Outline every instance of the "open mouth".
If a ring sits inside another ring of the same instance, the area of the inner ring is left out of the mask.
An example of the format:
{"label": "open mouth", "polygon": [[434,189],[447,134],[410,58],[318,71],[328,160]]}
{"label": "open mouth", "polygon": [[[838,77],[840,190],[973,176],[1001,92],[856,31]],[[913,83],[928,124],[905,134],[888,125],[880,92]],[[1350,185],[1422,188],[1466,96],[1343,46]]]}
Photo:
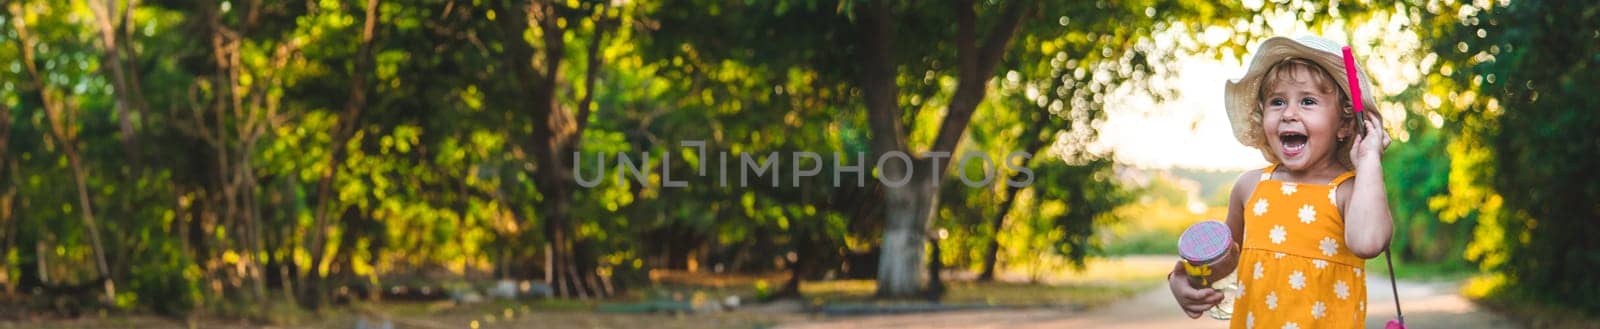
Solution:
{"label": "open mouth", "polygon": [[1283,149],[1283,152],[1286,157],[1294,157],[1303,153],[1307,146],[1308,136],[1299,132],[1283,132],[1278,136]]}

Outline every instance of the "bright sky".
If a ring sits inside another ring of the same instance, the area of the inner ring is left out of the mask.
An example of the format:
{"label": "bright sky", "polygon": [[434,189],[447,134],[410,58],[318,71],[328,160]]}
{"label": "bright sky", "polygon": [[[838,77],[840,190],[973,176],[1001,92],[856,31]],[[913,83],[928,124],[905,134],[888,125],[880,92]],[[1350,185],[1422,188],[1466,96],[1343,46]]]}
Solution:
{"label": "bright sky", "polygon": [[1114,150],[1119,161],[1141,167],[1154,168],[1179,167],[1230,169],[1255,168],[1265,166],[1266,162],[1257,150],[1240,144],[1234,137],[1223,105],[1224,80],[1239,77],[1244,71],[1242,63],[1215,60],[1210,58],[1187,57],[1179,59],[1180,74],[1173,78],[1180,95],[1158,104],[1148,97],[1134,96],[1130,91],[1112,98],[1123,100],[1108,102],[1105,121],[1100,127],[1100,138],[1092,148],[1098,150]]}

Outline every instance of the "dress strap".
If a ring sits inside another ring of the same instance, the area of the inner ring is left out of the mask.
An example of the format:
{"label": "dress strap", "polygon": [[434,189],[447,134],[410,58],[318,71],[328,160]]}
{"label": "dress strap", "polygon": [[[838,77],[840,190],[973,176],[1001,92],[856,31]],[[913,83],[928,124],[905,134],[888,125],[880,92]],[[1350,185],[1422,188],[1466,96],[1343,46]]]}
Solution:
{"label": "dress strap", "polygon": [[1269,180],[1272,176],[1272,174],[1277,166],[1277,164],[1272,164],[1262,170],[1261,174],[1259,178],[1260,181],[1265,181]]}
{"label": "dress strap", "polygon": [[1340,185],[1344,181],[1353,178],[1356,174],[1352,171],[1346,171],[1332,180],[1329,184],[1335,188]]}
{"label": "dress strap", "polygon": [[1332,180],[1329,184],[1330,191],[1329,192],[1329,199],[1334,205],[1338,205],[1337,198],[1337,191],[1339,186],[1342,182],[1354,177],[1355,175],[1353,171],[1346,171]]}

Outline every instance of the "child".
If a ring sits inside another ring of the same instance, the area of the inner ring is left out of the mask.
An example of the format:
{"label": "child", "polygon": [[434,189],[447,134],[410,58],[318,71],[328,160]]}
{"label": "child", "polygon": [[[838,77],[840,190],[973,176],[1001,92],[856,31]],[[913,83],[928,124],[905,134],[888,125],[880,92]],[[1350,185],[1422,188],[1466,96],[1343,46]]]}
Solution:
{"label": "child", "polygon": [[[1365,102],[1364,127],[1357,128],[1339,45],[1326,39],[1311,36],[1294,39],[1275,37],[1261,43],[1244,77],[1228,82],[1225,89],[1226,109],[1239,142],[1259,149],[1272,166],[1243,173],[1232,188],[1226,222],[1241,248],[1236,274],[1240,292],[1232,314],[1231,328],[1356,328],[1363,327],[1367,308],[1364,261],[1385,251],[1392,233],[1392,222],[1386,198],[1380,156],[1391,140],[1382,127],[1369,91],[1360,101]],[[1169,276],[1169,285],[1181,308],[1193,319],[1223,299],[1217,290],[1194,288],[1187,283],[1180,263]],[[1364,74],[1358,79],[1364,91],[1370,90]]]}

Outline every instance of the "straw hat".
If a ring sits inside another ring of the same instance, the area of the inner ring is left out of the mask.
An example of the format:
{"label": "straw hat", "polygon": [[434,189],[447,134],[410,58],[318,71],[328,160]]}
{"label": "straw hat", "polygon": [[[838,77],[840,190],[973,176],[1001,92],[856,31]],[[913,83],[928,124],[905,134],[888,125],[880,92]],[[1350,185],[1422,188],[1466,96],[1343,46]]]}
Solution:
{"label": "straw hat", "polygon": [[[1261,129],[1260,115],[1252,113],[1259,110],[1258,91],[1263,75],[1274,65],[1288,58],[1299,58],[1307,60],[1326,70],[1346,96],[1350,95],[1349,84],[1342,57],[1342,45],[1324,38],[1310,35],[1297,38],[1275,37],[1265,40],[1257,49],[1244,76],[1227,82],[1225,88],[1225,106],[1235,136],[1242,144],[1259,149],[1268,162],[1278,163],[1276,156],[1266,145],[1265,136]],[[1364,111],[1375,111],[1376,103],[1368,77],[1364,69],[1358,67],[1358,77],[1363,95]]]}

